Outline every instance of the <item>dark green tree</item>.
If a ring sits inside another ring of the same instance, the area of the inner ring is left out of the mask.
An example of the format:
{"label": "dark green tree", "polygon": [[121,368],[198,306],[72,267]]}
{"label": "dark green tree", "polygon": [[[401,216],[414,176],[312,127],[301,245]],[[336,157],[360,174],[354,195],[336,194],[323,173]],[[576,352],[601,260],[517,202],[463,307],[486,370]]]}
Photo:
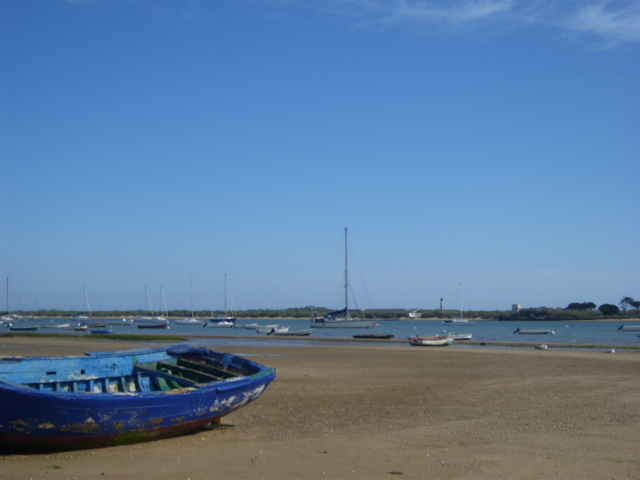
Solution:
{"label": "dark green tree", "polygon": [[617,305],[607,304],[603,304],[598,308],[604,316],[608,316],[615,315],[619,314],[620,310]]}
{"label": "dark green tree", "polygon": [[567,310],[588,310],[595,309],[596,305],[592,302],[585,302],[581,303],[570,303],[567,308]]}

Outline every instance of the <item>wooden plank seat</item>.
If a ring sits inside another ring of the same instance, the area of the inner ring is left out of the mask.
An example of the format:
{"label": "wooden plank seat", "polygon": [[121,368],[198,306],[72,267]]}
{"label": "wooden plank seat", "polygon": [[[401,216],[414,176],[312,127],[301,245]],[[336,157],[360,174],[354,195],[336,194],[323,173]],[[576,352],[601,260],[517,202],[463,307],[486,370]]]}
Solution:
{"label": "wooden plank seat", "polygon": [[[144,367],[140,365],[136,365],[134,368],[134,373],[145,374],[149,376],[152,380],[157,390],[167,390],[176,388],[197,387],[198,383],[195,381],[173,374],[173,373],[150,368]],[[165,381],[163,383],[159,380]]]}
{"label": "wooden plank seat", "polygon": [[156,367],[159,371],[168,372],[175,376],[193,381],[197,383],[208,383],[220,380],[220,378],[201,371],[184,366],[176,364],[164,362],[158,362]]}
{"label": "wooden plank seat", "polygon": [[179,358],[178,361],[178,365],[188,368],[192,370],[204,373],[214,377],[217,379],[222,379],[233,378],[237,376],[236,374],[217,368],[212,365],[211,364],[183,358]]}

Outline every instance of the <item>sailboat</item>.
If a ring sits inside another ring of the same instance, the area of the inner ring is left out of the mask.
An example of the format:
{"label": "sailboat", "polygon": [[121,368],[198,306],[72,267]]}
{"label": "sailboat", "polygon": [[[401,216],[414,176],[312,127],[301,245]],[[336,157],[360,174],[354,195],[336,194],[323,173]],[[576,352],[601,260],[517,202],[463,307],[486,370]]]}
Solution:
{"label": "sailboat", "polygon": [[459,283],[460,310],[460,318],[456,318],[445,320],[444,319],[443,324],[452,325],[450,324],[459,325],[463,325],[467,326],[474,325],[475,321],[474,320],[470,320],[463,318],[462,301],[461,287],[461,283]]}
{"label": "sailboat", "polygon": [[362,312],[362,318],[357,318],[351,317],[349,307],[349,292],[348,269],[348,228],[345,229],[345,309],[328,313],[322,318],[312,317],[310,326],[313,328],[371,328],[374,324],[373,320],[367,320],[364,316],[364,312]]}
{"label": "sailboat", "polygon": [[225,272],[225,302],[224,315],[216,315],[211,317],[206,325],[214,327],[220,326],[221,327],[229,327],[236,323],[237,318],[234,310],[234,316],[229,316],[228,311],[227,303],[229,295],[228,294],[227,275]]}
{"label": "sailboat", "polygon": [[[83,286],[84,286],[84,302],[83,306],[84,306],[83,312],[75,316],[74,318],[78,320],[86,320],[90,318],[90,306],[87,310],[88,300],[88,299],[86,291],[86,281]],[[89,312],[89,316],[87,316],[87,311]]]}
{"label": "sailboat", "polygon": [[147,286],[145,282],[145,292],[146,296],[145,303],[145,315],[137,316],[135,319],[138,328],[166,328],[168,321],[162,317],[155,317],[153,313],[153,308],[151,305],[151,316],[149,316],[148,311],[150,303],[150,299]]}
{"label": "sailboat", "polygon": [[12,319],[9,315],[9,277],[6,277],[6,313],[5,311],[6,316],[2,316],[0,319],[0,324],[5,324],[10,325],[12,321]]}
{"label": "sailboat", "polygon": [[[9,315],[9,277],[6,277],[6,316],[0,317],[0,324],[8,324],[15,321],[22,320],[23,317],[15,313]],[[20,296],[19,294],[18,307],[18,313],[20,310]]]}
{"label": "sailboat", "polygon": [[187,325],[202,326],[205,322],[198,320],[196,320],[194,316],[193,305],[193,299],[192,280],[190,275],[190,282],[191,304],[191,317],[188,317],[177,320],[175,322],[176,325]]}

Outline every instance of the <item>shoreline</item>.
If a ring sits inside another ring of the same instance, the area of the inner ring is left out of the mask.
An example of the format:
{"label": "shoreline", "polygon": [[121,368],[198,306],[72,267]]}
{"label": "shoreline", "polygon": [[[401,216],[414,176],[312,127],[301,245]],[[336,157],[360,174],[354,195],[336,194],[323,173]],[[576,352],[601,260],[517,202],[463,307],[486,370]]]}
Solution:
{"label": "shoreline", "polygon": [[[356,345],[408,345],[407,339],[403,338],[383,339],[358,339],[346,337],[318,337],[272,336],[220,335],[210,334],[196,335],[188,334],[164,335],[115,333],[106,337],[102,334],[72,333],[6,332],[0,332],[0,340],[8,338],[61,338],[95,340],[101,340],[117,342],[155,343],[160,342],[173,343],[169,340],[187,342],[200,339],[217,340],[238,340],[253,344],[281,341],[288,342],[330,343],[343,344],[350,343]],[[640,345],[587,344],[565,343],[548,343],[541,341],[521,342],[458,340],[455,346],[447,346],[455,349],[469,347],[480,349],[485,348],[499,348],[532,349],[542,344],[546,344],[548,349],[567,350],[615,350],[640,351]]]}
{"label": "shoreline", "polygon": [[[622,322],[627,321],[636,322],[640,322],[640,316],[636,317],[614,318],[575,318],[539,319],[519,318],[515,319],[475,318],[470,317],[467,319],[477,322],[493,321],[504,322],[573,322],[577,321],[586,322]],[[85,319],[78,319],[72,316],[22,317],[15,321],[58,319],[78,320],[83,321],[99,319],[101,320],[110,319],[119,319],[123,318],[129,320],[135,319],[135,317],[126,315],[118,316],[97,316],[93,315]],[[251,321],[262,320],[277,321],[300,320],[310,320],[306,317],[235,317],[240,321]],[[400,321],[425,321],[442,322],[450,317],[430,317],[428,318],[398,318],[372,319],[375,321],[387,321],[391,322]],[[168,320],[177,320],[185,318],[181,316],[164,317]],[[193,317],[199,320],[204,321],[211,317]]]}

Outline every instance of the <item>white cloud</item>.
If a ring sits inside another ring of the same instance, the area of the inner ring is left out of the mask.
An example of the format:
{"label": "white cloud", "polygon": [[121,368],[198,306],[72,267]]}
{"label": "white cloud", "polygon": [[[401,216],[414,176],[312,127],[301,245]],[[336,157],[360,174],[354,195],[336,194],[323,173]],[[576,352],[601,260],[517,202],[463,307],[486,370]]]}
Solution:
{"label": "white cloud", "polygon": [[596,35],[609,42],[636,42],[640,40],[640,3],[634,3],[618,6],[611,2],[601,2],[579,8],[575,15],[566,22],[567,28],[580,32]]}
{"label": "white cloud", "polygon": [[302,8],[316,12],[348,18],[359,26],[381,25],[403,27],[430,33],[446,31],[460,33],[468,30],[487,29],[521,28],[528,25],[543,25],[574,33],[589,35],[594,40],[611,45],[640,41],[640,0],[596,0],[589,3],[581,0],[382,0],[251,0],[255,3],[293,9]]}

